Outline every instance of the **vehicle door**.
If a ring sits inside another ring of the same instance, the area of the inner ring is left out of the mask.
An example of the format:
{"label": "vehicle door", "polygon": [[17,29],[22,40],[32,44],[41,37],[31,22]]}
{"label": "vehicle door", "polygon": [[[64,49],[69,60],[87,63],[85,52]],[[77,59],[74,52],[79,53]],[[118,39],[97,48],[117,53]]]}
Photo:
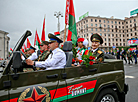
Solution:
{"label": "vehicle door", "polygon": [[99,66],[98,64],[94,64],[91,66],[86,67],[85,65],[81,66],[66,68],[65,67],[65,72],[67,76],[66,80],[67,84],[67,94],[68,102],[89,102],[91,98],[91,94],[94,92],[95,86],[97,82],[97,74],[96,76],[97,70]]}
{"label": "vehicle door", "polygon": [[39,101],[50,102],[51,99],[52,101],[55,97],[56,92],[58,83],[60,76],[62,70],[61,69],[58,69],[54,70],[43,70],[28,72],[24,72],[16,73],[18,74],[13,73],[9,75],[9,79],[11,82],[10,94],[10,98],[11,100],[15,100],[19,102],[26,102],[34,100],[35,101]]}

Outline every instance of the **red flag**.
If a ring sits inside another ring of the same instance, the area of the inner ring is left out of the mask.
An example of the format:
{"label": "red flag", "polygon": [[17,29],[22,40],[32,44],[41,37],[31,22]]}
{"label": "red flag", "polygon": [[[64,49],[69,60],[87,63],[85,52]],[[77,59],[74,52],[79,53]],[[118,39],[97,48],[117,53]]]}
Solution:
{"label": "red flag", "polygon": [[27,48],[30,48],[31,44],[28,38],[27,39]]}
{"label": "red flag", "polygon": [[45,41],[45,18],[44,16],[43,26],[41,39],[43,41]]}
{"label": "red flag", "polygon": [[69,12],[70,0],[66,0],[66,5],[65,18],[65,24],[68,25]]}
{"label": "red flag", "polygon": [[72,41],[73,44],[76,44],[77,40],[77,32],[76,27],[75,14],[74,9],[73,0],[70,0],[69,14],[69,23],[68,34],[67,41]]}
{"label": "red flag", "polygon": [[24,54],[24,50],[22,46],[21,50]]}
{"label": "red flag", "polygon": [[10,48],[11,51],[14,51],[12,50],[14,49]]}
{"label": "red flag", "polygon": [[59,30],[58,32],[54,32],[55,35],[60,35],[60,34]]}
{"label": "red flag", "polygon": [[24,49],[27,50],[25,43],[24,45]]}

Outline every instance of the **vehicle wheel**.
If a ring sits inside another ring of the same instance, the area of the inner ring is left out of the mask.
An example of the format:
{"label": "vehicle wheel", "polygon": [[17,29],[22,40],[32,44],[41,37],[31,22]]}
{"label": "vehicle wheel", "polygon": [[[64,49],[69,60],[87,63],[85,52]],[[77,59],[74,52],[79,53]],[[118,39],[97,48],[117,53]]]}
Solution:
{"label": "vehicle wheel", "polygon": [[103,90],[102,90],[98,96],[95,102],[118,102],[118,97],[115,91],[112,90],[114,89],[108,88]]}

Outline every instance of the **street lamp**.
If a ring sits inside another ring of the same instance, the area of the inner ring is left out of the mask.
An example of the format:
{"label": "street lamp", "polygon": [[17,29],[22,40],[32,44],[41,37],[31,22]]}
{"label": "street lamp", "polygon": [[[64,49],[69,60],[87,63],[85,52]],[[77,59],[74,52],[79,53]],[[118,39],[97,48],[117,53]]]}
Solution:
{"label": "street lamp", "polygon": [[59,18],[60,16],[63,17],[63,15],[60,11],[58,12],[54,12],[54,17],[55,15],[57,19],[58,17],[58,23],[57,28],[58,26],[58,30],[60,33],[60,25]]}

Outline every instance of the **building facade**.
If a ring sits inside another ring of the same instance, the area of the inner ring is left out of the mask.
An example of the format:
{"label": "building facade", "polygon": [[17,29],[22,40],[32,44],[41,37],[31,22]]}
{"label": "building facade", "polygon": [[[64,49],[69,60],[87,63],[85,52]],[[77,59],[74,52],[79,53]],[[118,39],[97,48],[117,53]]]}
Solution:
{"label": "building facade", "polygon": [[4,59],[8,57],[9,55],[9,41],[10,39],[7,35],[10,33],[0,30],[0,58],[3,58]]}
{"label": "building facade", "polygon": [[[99,47],[106,49],[110,49],[114,46],[119,47],[123,46],[127,46],[127,40],[133,38],[138,38],[138,15],[133,17],[127,18],[123,19],[125,20],[119,19],[117,19],[113,17],[109,18],[102,17],[98,16],[99,17],[89,16],[84,18],[76,23],[78,37],[81,37],[87,39],[89,41],[89,45],[87,46],[91,46],[91,43],[90,38],[92,34],[97,33],[101,35],[103,39],[104,43]],[[64,35],[64,31],[65,30],[61,31],[60,37],[63,41]]]}

